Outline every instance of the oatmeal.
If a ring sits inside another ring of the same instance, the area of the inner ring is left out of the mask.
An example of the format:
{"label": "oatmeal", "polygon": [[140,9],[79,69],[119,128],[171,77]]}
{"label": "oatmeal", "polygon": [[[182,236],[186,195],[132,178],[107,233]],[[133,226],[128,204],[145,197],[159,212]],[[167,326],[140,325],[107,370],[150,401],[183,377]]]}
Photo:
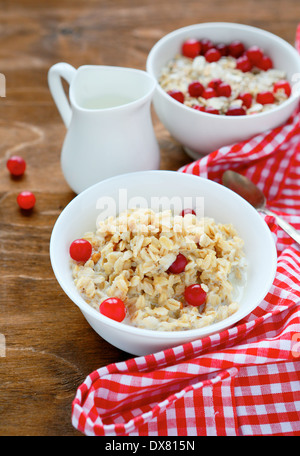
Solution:
{"label": "oatmeal", "polygon": [[227,45],[219,43],[215,45],[208,40],[197,41],[191,38],[182,44],[182,53],[173,57],[162,70],[159,79],[159,85],[173,98],[189,107],[212,114],[231,115],[248,115],[267,111],[283,103],[291,94],[291,88],[289,83],[286,79],[286,73],[280,69],[274,69],[272,60],[257,46],[253,46],[248,49],[240,42],[236,41]]}
{"label": "oatmeal", "polygon": [[109,303],[115,305],[116,312],[121,312],[120,303],[124,303],[126,316],[123,322],[137,327],[155,330],[172,331],[200,328],[222,320],[237,311],[239,298],[237,291],[242,289],[245,275],[246,263],[243,251],[243,242],[232,225],[216,223],[212,218],[198,219],[192,212],[185,215],[172,215],[171,211],[155,212],[150,209],[131,209],[115,217],[111,217],[97,223],[96,231],[87,233],[82,237],[92,245],[91,257],[86,262],[71,260],[71,266],[75,285],[87,303],[99,311],[102,304],[109,309]]}

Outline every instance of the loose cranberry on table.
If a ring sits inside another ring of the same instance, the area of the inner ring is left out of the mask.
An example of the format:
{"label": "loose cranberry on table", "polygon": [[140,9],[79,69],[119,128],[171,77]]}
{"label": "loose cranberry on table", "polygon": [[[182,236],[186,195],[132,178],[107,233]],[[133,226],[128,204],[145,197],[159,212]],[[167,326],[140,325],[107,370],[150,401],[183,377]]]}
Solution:
{"label": "loose cranberry on table", "polygon": [[274,103],[275,99],[275,98],[273,93],[269,91],[265,91],[257,94],[256,99],[257,103],[259,103],[263,105],[266,104],[270,104]]}
{"label": "loose cranberry on table", "polygon": [[25,210],[29,210],[33,208],[35,206],[36,200],[35,196],[32,192],[26,191],[22,191],[24,192],[19,193],[17,197],[17,202],[20,208]]}
{"label": "loose cranberry on table", "polygon": [[24,159],[20,156],[13,156],[8,159],[6,164],[8,169],[12,176],[21,176],[24,174],[26,167],[26,163]]}
{"label": "loose cranberry on table", "polygon": [[90,258],[92,251],[92,246],[90,242],[84,239],[75,239],[71,244],[69,250],[70,255],[73,260],[80,262],[85,262]]}
{"label": "loose cranberry on table", "polygon": [[239,116],[246,115],[246,111],[243,107],[239,107],[231,106],[233,107],[229,107],[226,113],[227,116]]}
{"label": "loose cranberry on table", "polygon": [[274,93],[275,93],[280,90],[283,90],[287,96],[288,98],[291,94],[291,87],[288,81],[286,80],[280,80],[274,84],[273,89]]}
{"label": "loose cranberry on table", "polygon": [[186,301],[189,305],[196,306],[200,306],[205,303],[206,298],[207,294],[206,293],[199,284],[194,284],[189,286],[185,289],[184,296]]}
{"label": "loose cranberry on table", "polygon": [[268,70],[273,68],[273,63],[270,57],[266,56],[262,56],[264,57],[261,60],[261,61],[256,64],[257,68],[258,68],[264,71],[268,71]]}
{"label": "loose cranberry on table", "polygon": [[188,262],[186,258],[183,254],[179,253],[176,259],[169,268],[168,271],[169,272],[173,274],[178,274],[184,271],[186,266]]}
{"label": "loose cranberry on table", "polygon": [[191,58],[194,58],[200,54],[201,50],[201,46],[200,42],[196,39],[195,39],[192,38],[185,41],[182,46],[182,52],[183,56]]}
{"label": "loose cranberry on table", "polygon": [[189,84],[188,89],[189,95],[192,97],[196,97],[196,98],[201,96],[204,90],[204,86],[199,82],[198,81],[194,81]]}
{"label": "loose cranberry on table", "polygon": [[244,93],[240,93],[237,98],[241,100],[242,100],[244,106],[248,109],[251,107],[252,101],[253,98],[251,94],[246,92],[242,92]]}
{"label": "loose cranberry on table", "polygon": [[203,98],[208,99],[215,97],[217,97],[217,93],[216,92],[213,88],[208,87],[203,91],[202,96]]}
{"label": "loose cranberry on table", "polygon": [[243,72],[250,72],[253,66],[251,62],[246,55],[244,55],[236,59],[236,68],[242,71]]}
{"label": "loose cranberry on table", "polygon": [[215,48],[211,48],[206,52],[204,56],[207,62],[215,62],[219,61],[221,57],[221,53]]}
{"label": "loose cranberry on table", "polygon": [[244,44],[241,42],[237,40],[236,40],[229,44],[229,55],[236,58],[241,57],[245,50]]}
{"label": "loose cranberry on table", "polygon": [[126,315],[126,308],[124,303],[121,299],[114,297],[112,297],[105,300],[100,304],[99,309],[100,313],[111,319],[116,321],[121,322],[123,321]]}
{"label": "loose cranberry on table", "polygon": [[251,63],[256,66],[260,63],[264,55],[262,50],[257,46],[251,46],[246,52],[246,54]]}
{"label": "loose cranberry on table", "polygon": [[184,95],[181,91],[174,89],[175,90],[171,90],[167,92],[170,96],[176,100],[181,103],[184,103]]}
{"label": "loose cranberry on table", "polygon": [[231,87],[230,85],[224,82],[222,82],[217,86],[216,91],[218,96],[229,97],[231,96],[231,91],[232,93]]}

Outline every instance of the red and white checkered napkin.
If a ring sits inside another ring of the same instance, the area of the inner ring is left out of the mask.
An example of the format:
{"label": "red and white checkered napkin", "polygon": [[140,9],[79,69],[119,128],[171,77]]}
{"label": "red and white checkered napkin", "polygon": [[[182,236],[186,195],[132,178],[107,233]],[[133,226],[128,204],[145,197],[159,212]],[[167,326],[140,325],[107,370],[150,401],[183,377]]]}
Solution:
{"label": "red and white checkered napkin", "polygon": [[[78,389],[72,406],[72,422],[75,428],[87,435],[173,436],[220,435],[300,435],[300,248],[276,225],[273,217],[266,217],[266,221],[276,237],[278,256],[277,274],[271,289],[259,306],[247,317],[233,327],[218,334],[161,352],[102,367],[90,374]],[[241,143],[223,148],[179,170],[220,181],[223,172],[230,167],[247,176],[263,190],[268,200],[268,206],[300,230],[300,113],[296,112],[285,125]]]}

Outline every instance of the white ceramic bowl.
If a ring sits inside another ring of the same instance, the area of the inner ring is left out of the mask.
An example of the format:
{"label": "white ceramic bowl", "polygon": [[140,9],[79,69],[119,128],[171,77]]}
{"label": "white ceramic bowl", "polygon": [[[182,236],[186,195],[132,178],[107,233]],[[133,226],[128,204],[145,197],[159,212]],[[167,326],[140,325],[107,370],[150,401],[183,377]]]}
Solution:
{"label": "white ceramic bowl", "polygon": [[[244,140],[269,129],[274,128],[285,122],[296,108],[299,97],[298,91],[294,91],[291,97],[279,106],[267,112],[244,116],[219,116],[194,110],[176,101],[165,92],[158,84],[153,99],[154,108],[160,120],[175,139],[182,144],[186,151],[192,158],[197,159],[201,156],[209,153],[223,146]],[[147,71],[158,80],[161,70],[168,61],[180,52],[182,43],[188,38],[207,38],[215,42],[229,43],[234,40],[240,40],[247,46],[255,45],[260,46],[273,61],[275,68],[283,70],[287,73],[287,78],[292,84],[292,75],[300,73],[300,57],[296,50],[287,42],[271,33],[254,27],[233,23],[225,23],[220,22],[198,24],[186,27],[173,31],[158,41],[150,51],[147,61]]]}
{"label": "white ceramic bowl", "polygon": [[[265,222],[252,206],[232,191],[212,181],[195,176],[171,171],[145,171],[117,176],[98,183],[85,190],[71,201],[59,216],[53,229],[50,244],[50,257],[54,273],[60,285],[68,296],[79,308],[93,329],[103,338],[116,347],[135,355],[149,354],[221,331],[233,325],[252,311],[263,299],[268,292],[274,278],[277,261],[276,248],[271,234]],[[124,204],[124,191],[128,192],[126,202],[135,197],[145,198],[146,207],[153,207],[151,197],[166,197],[164,208],[168,207],[167,201],[173,197],[204,197],[204,215],[209,216],[222,223],[233,223],[245,243],[245,251],[248,263],[248,273],[247,282],[239,310],[227,319],[204,328],[185,331],[167,332],[142,329],[114,321],[102,315],[86,303],[77,290],[73,282],[70,268],[69,247],[73,240],[81,237],[86,231],[95,230],[95,222],[101,211],[99,201],[99,197],[109,197],[119,205],[120,189],[122,189],[122,200]]]}

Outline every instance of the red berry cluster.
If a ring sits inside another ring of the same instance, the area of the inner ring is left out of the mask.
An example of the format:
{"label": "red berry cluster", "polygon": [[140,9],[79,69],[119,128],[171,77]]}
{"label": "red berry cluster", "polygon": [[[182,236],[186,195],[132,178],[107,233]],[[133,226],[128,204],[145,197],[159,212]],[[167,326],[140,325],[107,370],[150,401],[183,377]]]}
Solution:
{"label": "red berry cluster", "polygon": [[[199,81],[194,81],[189,84],[188,88],[188,92],[190,96],[196,98],[201,97],[205,99],[209,99],[215,97],[231,97],[231,86],[227,83],[219,79],[212,79],[205,88]],[[175,89],[167,92],[168,94],[179,102],[184,103],[184,94],[180,91]],[[200,111],[213,114],[219,114],[218,110],[210,107],[206,107],[197,105],[194,105],[193,108]]]}
{"label": "red berry cluster", "polygon": [[[182,46],[182,53],[185,57],[194,58],[200,55],[204,56],[207,62],[216,62],[222,57],[230,56],[236,59],[236,68],[243,72],[251,71],[254,67],[265,72],[273,67],[273,63],[270,57],[266,56],[258,46],[252,46],[246,49],[244,44],[240,41],[234,41],[227,45],[223,43],[215,44],[211,41],[207,39],[199,40],[192,38],[185,41]],[[192,81],[188,87],[188,93],[190,97],[209,99],[213,97],[230,97],[232,92],[231,86],[220,79],[212,79],[205,88],[199,81]],[[275,102],[275,93],[280,90],[284,91],[288,98],[291,94],[291,87],[288,81],[282,80],[274,84],[273,88],[273,92],[268,91],[262,92],[257,94],[255,101],[261,104],[271,104]],[[242,106],[231,106],[225,114],[229,116],[237,116],[246,115],[246,110],[251,107],[253,100],[253,96],[249,93],[240,93],[237,98],[243,102]],[[176,89],[166,92],[173,98],[179,102],[184,104],[185,98],[184,93]],[[211,107],[195,105],[191,107],[202,112],[218,115],[220,114],[219,110]]]}
{"label": "red berry cluster", "polygon": [[[200,284],[193,284],[185,288],[184,296],[186,303],[190,305],[198,307],[204,304],[206,300],[206,292],[202,288]],[[174,261],[169,268],[168,272],[172,274],[178,274],[183,273],[185,269],[188,262],[186,258],[183,254],[179,253]],[[196,215],[195,211],[187,208],[182,211],[181,216],[186,216],[184,215],[191,214]]]}
{"label": "red berry cluster", "polygon": [[215,62],[224,56],[230,56],[236,59],[236,68],[244,72],[249,71],[254,67],[256,67],[261,70],[266,71],[273,67],[273,63],[270,57],[266,56],[258,46],[251,46],[250,48],[246,49],[245,45],[239,40],[234,40],[229,45],[222,43],[214,44],[211,40],[207,39],[198,40],[194,38],[192,38],[185,41],[182,46],[182,55],[189,58],[194,58],[200,55],[204,56],[207,62]]}
{"label": "red berry cluster", "polygon": [[[19,178],[25,173],[26,167],[26,163],[24,159],[20,156],[11,156],[7,161],[6,165],[11,175],[11,176]],[[27,191],[23,191],[17,195],[17,202],[20,208],[24,210],[31,210],[35,206],[36,200],[35,195],[31,192]]]}
{"label": "red berry cluster", "polygon": [[[185,288],[184,296],[186,303],[192,306],[199,307],[205,303],[207,294],[202,288],[200,284],[193,284]],[[178,274],[184,271],[187,264],[187,260],[183,254],[179,253],[175,261],[170,267],[168,271],[173,274]]]}
{"label": "red berry cluster", "polygon": [[192,38],[185,41],[182,46],[182,53],[185,57],[194,58],[202,54],[208,62],[214,62],[219,60],[223,56],[229,55],[229,47],[222,43],[214,45],[214,43],[208,39],[197,40],[197,39]]}
{"label": "red berry cluster", "polygon": [[252,46],[247,51],[243,50],[243,52],[237,59],[236,64],[236,68],[244,72],[251,71],[253,67],[255,67],[263,71],[266,71],[273,68],[273,63],[270,57],[266,56],[260,48],[256,46]]}

